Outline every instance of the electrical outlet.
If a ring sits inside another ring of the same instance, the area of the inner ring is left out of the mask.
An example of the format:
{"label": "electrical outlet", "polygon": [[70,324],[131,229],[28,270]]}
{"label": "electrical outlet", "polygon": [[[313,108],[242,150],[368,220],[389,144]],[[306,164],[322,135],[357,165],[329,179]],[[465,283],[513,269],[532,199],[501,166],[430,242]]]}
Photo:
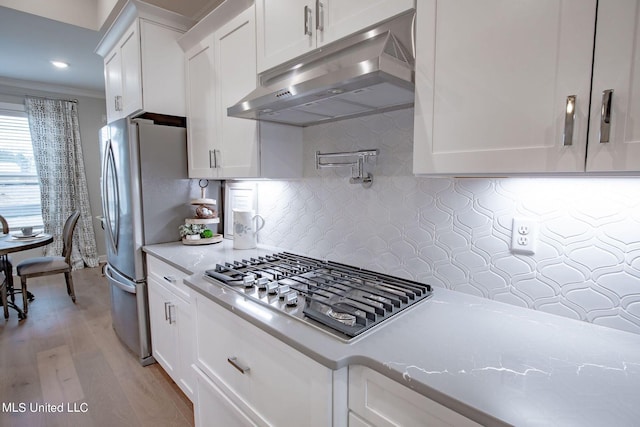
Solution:
{"label": "electrical outlet", "polygon": [[512,229],[511,252],[516,253],[531,255],[535,253],[535,249],[537,237],[537,224],[532,218],[513,218]]}

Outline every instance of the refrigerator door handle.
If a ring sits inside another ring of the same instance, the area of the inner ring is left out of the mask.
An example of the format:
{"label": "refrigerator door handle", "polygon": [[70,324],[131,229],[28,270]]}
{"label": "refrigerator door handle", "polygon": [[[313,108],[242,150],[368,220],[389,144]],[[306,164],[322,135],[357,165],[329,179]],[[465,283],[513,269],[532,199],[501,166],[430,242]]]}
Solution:
{"label": "refrigerator door handle", "polygon": [[132,294],[136,294],[136,289],[135,285],[131,285],[118,280],[113,273],[111,267],[107,264],[104,271],[106,276],[112,281],[111,283],[120,289],[124,291]]}
{"label": "refrigerator door handle", "polygon": [[[102,168],[103,172],[102,188],[103,198],[102,196],[103,210],[103,224],[110,243],[112,250],[117,254],[118,248],[119,210],[117,204],[112,217],[110,209],[113,203],[119,204],[119,188],[118,179],[112,145],[112,141],[109,139],[106,144],[105,149]],[[110,189],[113,189],[113,201],[111,197]]]}

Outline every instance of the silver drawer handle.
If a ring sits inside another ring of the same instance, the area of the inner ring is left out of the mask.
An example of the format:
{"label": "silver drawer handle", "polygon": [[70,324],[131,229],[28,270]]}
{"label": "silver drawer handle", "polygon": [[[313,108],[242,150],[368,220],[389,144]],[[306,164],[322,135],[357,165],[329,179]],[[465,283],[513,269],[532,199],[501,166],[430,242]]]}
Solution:
{"label": "silver drawer handle", "polygon": [[612,96],[614,91],[613,89],[603,90],[602,97],[601,115],[600,130],[600,143],[608,143],[610,137],[611,115]]}
{"label": "silver drawer handle", "polygon": [[240,372],[244,374],[250,371],[250,368],[247,366],[240,366],[239,362],[237,361],[237,357],[229,357],[227,360],[230,364]]}
{"label": "silver drawer handle", "polygon": [[566,101],[565,120],[563,140],[563,146],[571,146],[573,143],[573,138],[575,117],[576,101],[576,95],[569,95]]}

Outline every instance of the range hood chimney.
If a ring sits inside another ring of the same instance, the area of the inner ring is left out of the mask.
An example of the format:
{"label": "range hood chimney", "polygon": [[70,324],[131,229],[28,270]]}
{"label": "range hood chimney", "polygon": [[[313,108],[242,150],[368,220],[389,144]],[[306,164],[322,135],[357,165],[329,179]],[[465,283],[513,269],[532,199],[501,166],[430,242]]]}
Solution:
{"label": "range hood chimney", "polygon": [[259,75],[260,86],[235,105],[226,109],[229,116],[301,126],[307,126],[393,110],[408,108],[414,105],[414,68],[413,29],[415,12],[411,11],[380,25],[324,47],[308,55]]}

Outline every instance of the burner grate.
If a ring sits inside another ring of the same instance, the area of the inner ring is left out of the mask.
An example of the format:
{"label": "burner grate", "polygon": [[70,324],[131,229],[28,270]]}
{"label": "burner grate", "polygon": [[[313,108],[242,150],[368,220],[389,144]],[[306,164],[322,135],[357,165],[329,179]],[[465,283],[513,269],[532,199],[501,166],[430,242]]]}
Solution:
{"label": "burner grate", "polygon": [[431,296],[432,286],[339,263],[318,260],[285,252],[240,261],[228,262],[216,265],[215,269],[208,270],[204,276],[231,287],[251,298],[307,322],[316,322],[348,339],[356,336],[412,305]]}

